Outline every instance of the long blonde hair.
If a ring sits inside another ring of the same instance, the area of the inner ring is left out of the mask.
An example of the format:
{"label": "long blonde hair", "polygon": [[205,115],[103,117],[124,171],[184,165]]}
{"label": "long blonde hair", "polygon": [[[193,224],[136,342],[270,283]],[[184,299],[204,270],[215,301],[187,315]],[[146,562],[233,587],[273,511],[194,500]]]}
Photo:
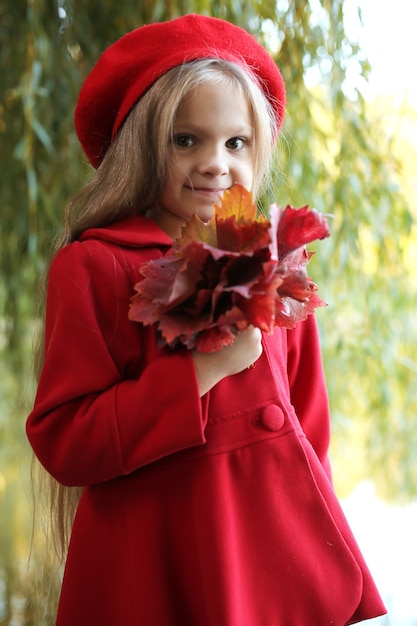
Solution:
{"label": "long blonde hair", "polygon": [[254,167],[255,194],[261,190],[268,175],[276,124],[275,115],[270,104],[253,74],[239,65],[220,59],[201,59],[173,68],[160,78],[139,101],[134,107],[107,151],[101,164],[85,187],[68,202],[66,213],[66,226],[62,237],[58,242],[58,248],[77,238],[81,232],[90,227],[101,227],[137,211],[144,212],[155,203],[164,182],[168,158],[168,148],[178,107],[188,93],[202,84],[217,84],[227,82],[237,87],[248,102],[252,117],[255,138]]}
{"label": "long blonde hair", "polygon": [[[267,182],[276,130],[276,120],[273,110],[256,79],[248,67],[246,71],[241,65],[214,58],[196,60],[174,68],[161,77],[138,102],[131,111],[104,157],[103,161],[84,188],[68,202],[64,230],[55,243],[54,252],[78,238],[85,229],[93,227],[102,227],[138,211],[144,212],[155,203],[165,179],[168,159],[168,148],[178,107],[185,96],[201,84],[226,82],[237,87],[248,103],[252,118],[254,134],[254,194],[259,193]],[[44,474],[42,480],[48,482],[49,504],[49,520],[48,529],[59,557],[64,561],[74,515],[81,489],[64,487],[50,476]],[[37,362],[37,376],[42,371],[44,339],[40,337]]]}

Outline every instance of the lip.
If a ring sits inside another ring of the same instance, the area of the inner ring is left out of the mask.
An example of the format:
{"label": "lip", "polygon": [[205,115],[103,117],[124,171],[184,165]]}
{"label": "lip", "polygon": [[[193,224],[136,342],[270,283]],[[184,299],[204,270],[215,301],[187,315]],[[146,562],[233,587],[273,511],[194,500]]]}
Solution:
{"label": "lip", "polygon": [[218,198],[225,190],[226,192],[226,188],[221,188],[199,187],[187,187],[187,189],[188,189],[194,193],[205,196],[211,198]]}

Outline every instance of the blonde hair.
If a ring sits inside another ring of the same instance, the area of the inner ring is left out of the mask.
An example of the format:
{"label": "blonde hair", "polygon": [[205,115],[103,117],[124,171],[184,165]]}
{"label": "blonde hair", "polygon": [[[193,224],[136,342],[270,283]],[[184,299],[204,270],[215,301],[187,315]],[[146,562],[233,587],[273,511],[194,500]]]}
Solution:
{"label": "blonde hair", "polygon": [[106,153],[102,162],[88,183],[67,205],[65,230],[57,248],[77,238],[86,228],[101,227],[138,211],[144,212],[155,203],[165,179],[168,157],[168,148],[177,111],[184,97],[201,84],[226,82],[238,88],[247,101],[251,112],[255,140],[254,161],[254,194],[258,194],[263,188],[267,180],[276,129],[276,120],[274,112],[254,74],[237,64],[220,59],[201,59],[175,67],[170,70],[157,81],[133,108]]}
{"label": "blonde hair", "polygon": [[[87,184],[67,205],[65,229],[55,245],[55,251],[77,238],[87,228],[104,226],[139,211],[144,212],[156,202],[165,178],[168,160],[168,150],[177,111],[184,97],[200,85],[228,83],[238,88],[248,103],[254,131],[254,194],[259,193],[267,183],[277,124],[274,112],[255,75],[238,64],[214,58],[193,61],[171,69],[157,81],[133,108],[106,153],[101,164]],[[64,560],[73,519],[81,489],[64,487],[47,474],[46,479],[49,483],[49,506],[50,532],[57,554]],[[37,364],[38,376],[43,363],[43,348],[39,347]]]}

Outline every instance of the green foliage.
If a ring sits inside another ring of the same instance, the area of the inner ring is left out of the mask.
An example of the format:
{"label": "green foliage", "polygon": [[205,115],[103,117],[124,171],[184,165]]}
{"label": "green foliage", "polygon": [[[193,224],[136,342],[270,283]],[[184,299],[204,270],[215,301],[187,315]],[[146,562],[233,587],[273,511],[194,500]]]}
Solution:
{"label": "green foliage", "polygon": [[[366,81],[370,66],[355,42],[348,40],[343,25],[344,0],[149,0],[117,2],[110,0],[0,0],[0,139],[1,143],[0,194],[2,213],[0,224],[0,348],[5,366],[0,383],[0,438],[3,443],[0,453],[0,527],[10,530],[0,536],[0,606],[5,602],[0,624],[12,624],[13,603],[22,591],[20,564],[30,539],[30,512],[26,496],[30,455],[24,432],[24,421],[34,393],[31,371],[31,336],[36,317],[37,283],[44,267],[50,241],[61,226],[66,198],[80,187],[89,171],[73,130],[73,112],[80,85],[103,49],[124,33],[144,23],[196,12],[225,18],[252,31],[274,53],[288,88],[288,113],[277,166],[275,188],[265,202],[307,204],[332,215],[332,238],[319,244],[309,269],[329,307],[318,312],[334,423],[333,458],[336,482],[342,491],[351,488],[355,481],[370,475],[380,486],[380,491],[391,498],[416,496],[416,413],[417,333],[414,322],[417,287],[412,274],[417,255],[415,218],[407,208],[416,195],[405,180],[403,154],[385,114],[381,121],[346,77],[354,67]],[[32,595],[32,606],[20,623],[42,624],[29,616],[37,601]],[[3,580],[7,588],[1,598]]]}

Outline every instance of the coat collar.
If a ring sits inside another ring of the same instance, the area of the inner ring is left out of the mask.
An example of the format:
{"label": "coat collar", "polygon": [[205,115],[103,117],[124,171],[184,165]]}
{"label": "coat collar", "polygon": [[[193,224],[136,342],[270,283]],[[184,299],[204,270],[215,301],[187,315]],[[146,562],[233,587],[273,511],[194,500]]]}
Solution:
{"label": "coat collar", "polygon": [[136,248],[147,247],[172,247],[172,239],[152,220],[140,214],[139,214],[113,223],[105,227],[99,228],[91,228],[84,231],[80,237],[80,241],[84,241],[94,239],[108,242],[117,245]]}

